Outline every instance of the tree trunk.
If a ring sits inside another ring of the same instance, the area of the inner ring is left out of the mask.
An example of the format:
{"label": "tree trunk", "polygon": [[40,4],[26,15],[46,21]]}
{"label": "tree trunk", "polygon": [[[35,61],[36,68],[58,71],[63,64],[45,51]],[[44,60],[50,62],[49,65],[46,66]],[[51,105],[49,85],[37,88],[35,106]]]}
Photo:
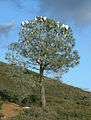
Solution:
{"label": "tree trunk", "polygon": [[45,107],[46,105],[45,92],[45,90],[43,84],[43,69],[41,65],[40,66],[40,87],[41,97],[42,103],[42,107]]}
{"label": "tree trunk", "polygon": [[42,102],[42,106],[45,107],[46,105],[45,92],[43,84],[41,87],[41,94]]}

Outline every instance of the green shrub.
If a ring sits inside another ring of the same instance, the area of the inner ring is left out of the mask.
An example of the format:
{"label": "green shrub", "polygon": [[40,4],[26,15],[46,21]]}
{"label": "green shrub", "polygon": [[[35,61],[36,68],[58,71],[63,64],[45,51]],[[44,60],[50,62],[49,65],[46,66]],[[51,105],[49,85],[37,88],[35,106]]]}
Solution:
{"label": "green shrub", "polygon": [[41,104],[40,97],[36,95],[28,95],[28,96],[24,98],[21,102],[21,105],[24,106],[31,106],[33,104],[39,105],[40,107]]}
{"label": "green shrub", "polygon": [[27,110],[27,109],[22,112],[21,114],[14,118],[11,118],[11,120],[58,120],[58,117],[56,111],[53,111],[49,109],[46,107],[47,108],[36,107],[32,106],[31,108]]}
{"label": "green shrub", "polygon": [[76,101],[76,104],[87,106],[91,106],[91,100],[80,100]]}
{"label": "green shrub", "polygon": [[0,90],[0,96],[3,101],[14,102],[14,103],[18,103],[19,100],[17,96],[15,95],[10,94],[7,90]]}
{"label": "green shrub", "polygon": [[4,116],[1,112],[0,115],[0,120],[1,120],[2,116],[3,118]]}
{"label": "green shrub", "polygon": [[2,107],[3,101],[0,101],[0,110]]}

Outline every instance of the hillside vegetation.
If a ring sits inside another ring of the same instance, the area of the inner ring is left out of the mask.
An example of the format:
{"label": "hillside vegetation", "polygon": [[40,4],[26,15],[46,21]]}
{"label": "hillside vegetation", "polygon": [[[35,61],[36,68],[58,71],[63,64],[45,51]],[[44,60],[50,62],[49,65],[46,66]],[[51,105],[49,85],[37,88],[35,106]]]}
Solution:
{"label": "hillside vegetation", "polygon": [[22,106],[30,106],[30,109],[28,110],[24,110],[17,116],[13,118],[10,119],[13,120],[91,120],[91,93],[83,90],[82,89],[67,85],[57,80],[54,80],[50,78],[44,77],[44,83],[46,94],[47,106],[44,108],[41,107],[40,90],[38,84],[35,83],[38,79],[39,74],[32,71],[20,69],[17,66],[17,68],[11,65],[11,66],[5,63],[1,62],[0,63],[0,99],[4,102],[6,101],[16,103]]}

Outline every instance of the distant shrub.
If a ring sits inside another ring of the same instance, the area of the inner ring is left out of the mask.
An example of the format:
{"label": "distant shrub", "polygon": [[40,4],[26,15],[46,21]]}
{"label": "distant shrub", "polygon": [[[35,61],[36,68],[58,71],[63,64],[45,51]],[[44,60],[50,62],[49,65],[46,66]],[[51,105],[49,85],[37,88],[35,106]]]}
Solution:
{"label": "distant shrub", "polygon": [[3,101],[14,102],[14,103],[18,103],[18,101],[19,101],[17,96],[15,95],[10,94],[7,90],[0,90],[0,96]]}
{"label": "distant shrub", "polygon": [[32,106],[30,105],[34,104],[40,105],[41,104],[40,97],[36,95],[28,95],[28,96],[24,98],[21,102],[21,105],[24,106]]}
{"label": "distant shrub", "polygon": [[91,100],[80,100],[76,101],[76,104],[87,106],[91,106]]}
{"label": "distant shrub", "polygon": [[0,120],[1,120],[2,116],[3,118],[4,116],[1,112],[0,115]]}
{"label": "distant shrub", "polygon": [[11,120],[60,120],[62,119],[58,119],[58,117],[56,111],[52,111],[46,107],[47,108],[36,107],[32,106],[30,109],[26,110],[25,110],[19,115],[14,118],[10,119]]}
{"label": "distant shrub", "polygon": [[0,110],[2,107],[3,101],[0,101]]}

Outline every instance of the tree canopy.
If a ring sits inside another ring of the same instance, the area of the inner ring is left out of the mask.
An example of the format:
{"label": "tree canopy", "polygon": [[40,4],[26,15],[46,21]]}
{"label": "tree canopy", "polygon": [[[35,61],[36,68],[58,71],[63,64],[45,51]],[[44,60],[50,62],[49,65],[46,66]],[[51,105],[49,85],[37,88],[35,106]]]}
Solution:
{"label": "tree canopy", "polygon": [[78,51],[73,49],[75,45],[75,41],[71,28],[67,25],[60,23],[62,22],[57,22],[54,20],[46,17],[38,16],[40,17],[36,17],[34,21],[28,21],[22,22],[21,27],[19,34],[19,40],[17,43],[13,43],[9,45],[9,51],[11,51],[7,53],[7,58],[8,60],[14,62],[12,63],[17,63],[17,65],[19,64],[32,67],[33,69],[37,69],[39,68],[38,65],[40,66],[41,65],[44,70],[50,70],[56,72],[58,72],[60,69],[62,73],[68,71],[70,67],[73,67],[79,64],[79,58]]}

